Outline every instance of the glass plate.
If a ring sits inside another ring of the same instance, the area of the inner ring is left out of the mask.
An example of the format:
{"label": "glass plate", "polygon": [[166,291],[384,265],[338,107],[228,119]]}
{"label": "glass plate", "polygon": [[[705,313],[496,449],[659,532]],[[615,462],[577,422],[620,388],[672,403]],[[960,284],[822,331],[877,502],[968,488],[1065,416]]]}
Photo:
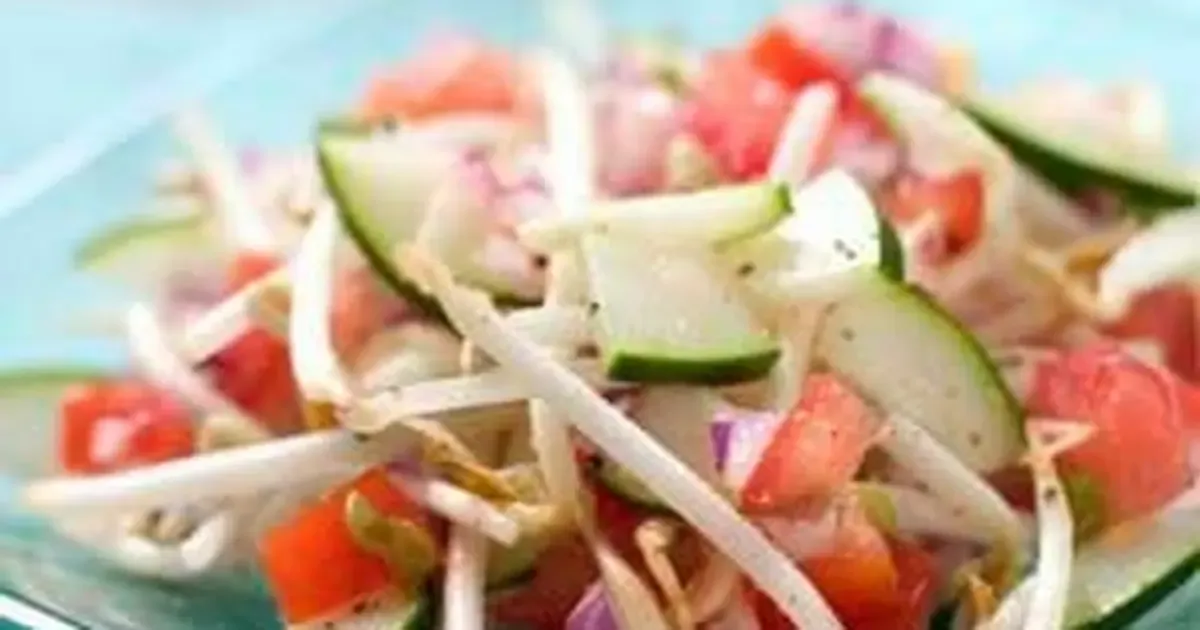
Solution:
{"label": "glass plate", "polygon": [[[137,210],[148,198],[147,184],[157,165],[174,151],[162,121],[138,119],[170,104],[171,97],[205,93],[204,103],[237,142],[269,146],[294,144],[307,138],[316,115],[344,107],[371,69],[401,56],[424,31],[455,25],[512,45],[538,36],[537,0],[440,0],[436,2],[363,2],[326,13],[307,9],[243,14],[237,33],[206,43],[197,21],[163,18],[153,24],[165,42],[176,28],[183,45],[172,49],[173,60],[157,89],[129,90],[135,106],[110,108],[84,128],[94,135],[68,138],[60,149],[30,155],[13,179],[0,179],[0,284],[10,292],[0,311],[0,365],[69,361],[118,366],[122,363],[120,339],[79,332],[79,319],[120,303],[121,295],[71,271],[71,254],[81,240],[104,224]],[[1120,0],[974,0],[965,3],[879,0],[867,3],[929,25],[933,32],[974,46],[984,85],[998,88],[1034,74],[1075,75],[1105,80],[1147,78],[1163,84],[1169,99],[1177,151],[1200,156],[1200,76],[1191,63],[1200,57],[1200,5],[1166,0],[1141,0],[1134,9]],[[65,627],[168,630],[277,627],[269,599],[251,576],[230,574],[189,585],[155,583],[118,574],[91,560],[86,552],[48,532],[44,525],[11,509],[11,490],[0,481],[0,535],[0,617],[12,616],[11,627],[54,628],[42,617],[39,625],[15,620],[52,611]],[[706,45],[734,41],[779,5],[774,0],[600,0],[617,29],[672,30]],[[1200,622],[1200,585],[1193,581],[1137,626],[1146,629],[1197,627]],[[87,102],[95,76],[74,92],[69,80],[52,92],[27,97]],[[0,439],[20,440],[20,427],[4,427]],[[232,1],[204,11],[236,11]],[[135,19],[127,3],[121,3],[126,18]],[[36,143],[25,139],[20,149],[29,151]]]}

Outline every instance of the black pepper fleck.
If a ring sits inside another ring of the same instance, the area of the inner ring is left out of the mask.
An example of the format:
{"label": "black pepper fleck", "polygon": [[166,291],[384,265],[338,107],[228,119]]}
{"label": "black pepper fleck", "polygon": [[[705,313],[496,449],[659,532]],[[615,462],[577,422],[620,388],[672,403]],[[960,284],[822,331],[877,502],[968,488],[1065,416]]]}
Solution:
{"label": "black pepper fleck", "polygon": [[977,432],[970,432],[968,435],[968,441],[970,445],[974,448],[978,448],[982,443],[982,436]]}
{"label": "black pepper fleck", "polygon": [[1059,495],[1057,488],[1052,487],[1045,490],[1043,497],[1046,501],[1050,502],[1054,501],[1058,499]]}
{"label": "black pepper fleck", "polygon": [[737,274],[741,277],[747,277],[752,274],[756,271],[756,266],[752,263],[745,263],[737,268]]}
{"label": "black pepper fleck", "polygon": [[549,265],[549,260],[547,256],[542,254],[534,255],[532,262],[533,266],[537,269],[544,269]]}
{"label": "black pepper fleck", "polygon": [[844,341],[851,342],[855,340],[855,335],[854,331],[848,328],[844,328],[839,331],[839,335]]}
{"label": "black pepper fleck", "polygon": [[593,315],[597,314],[600,309],[599,303],[594,301],[589,303],[587,309],[588,315]]}

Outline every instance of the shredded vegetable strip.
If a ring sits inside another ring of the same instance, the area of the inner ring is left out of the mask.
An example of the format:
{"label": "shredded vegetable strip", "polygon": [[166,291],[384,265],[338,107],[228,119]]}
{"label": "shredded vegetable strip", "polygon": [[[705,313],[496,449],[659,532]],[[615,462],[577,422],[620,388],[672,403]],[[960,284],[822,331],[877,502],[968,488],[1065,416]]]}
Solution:
{"label": "shredded vegetable strip", "polygon": [[816,151],[831,124],[838,98],[833,85],[829,83],[822,83],[804,89],[796,97],[768,168],[768,178],[773,181],[794,184],[801,183],[809,178],[818,158]]}
{"label": "shredded vegetable strip", "polygon": [[70,515],[90,513],[111,514],[212,499],[252,495],[264,490],[293,486],[341,472],[348,476],[364,466],[386,461],[415,442],[406,431],[389,432],[364,442],[345,432],[327,431],[272,440],[244,447],[199,454],[192,457],[101,476],[55,478],[32,482],[23,491],[23,503],[37,513]]}
{"label": "shredded vegetable strip", "polygon": [[1035,571],[1037,586],[1030,598],[1028,612],[1023,626],[1024,630],[1062,627],[1069,595],[1074,549],[1074,530],[1072,516],[1065,491],[1053,462],[1054,448],[1049,442],[1049,435],[1038,430],[1039,423],[1028,423],[1027,430],[1032,468],[1035,485],[1038,525],[1038,553]]}
{"label": "shredded vegetable strip", "polygon": [[843,627],[812,584],[772,543],[701,479],[638,428],[631,420],[542,350],[504,326],[498,314],[481,294],[458,287],[442,265],[414,252],[405,257],[410,274],[421,281],[437,296],[456,327],[500,364],[511,368],[531,391],[561,412],[574,426],[621,465],[630,471],[743,569],[762,591],[770,596],[793,622],[809,630],[829,630]]}
{"label": "shredded vegetable strip", "polygon": [[149,378],[168,390],[174,392],[190,403],[207,411],[221,414],[229,422],[237,423],[242,434],[266,440],[270,437],[269,433],[213,388],[186,363],[182,360],[164,328],[160,318],[147,304],[136,304],[128,311],[126,323],[131,354],[146,372]]}
{"label": "shredded vegetable strip", "polygon": [[915,422],[899,414],[891,414],[888,418],[889,429],[885,433],[881,446],[901,466],[951,506],[962,511],[962,517],[969,519],[990,535],[1018,550],[1025,539],[1024,529],[1018,515],[992,487],[968,468],[953,454]]}
{"label": "shredded vegetable strip", "polygon": [[989,620],[979,625],[981,630],[1018,630],[1025,627],[1024,620],[1028,618],[1031,601],[1038,588],[1037,576],[1033,575],[1025,579],[1002,600],[999,607]]}
{"label": "shredded vegetable strip", "polygon": [[628,562],[602,540],[593,540],[593,550],[606,593],[611,604],[612,610],[622,630],[672,630],[672,626],[660,608],[655,596],[639,575],[633,571]]}
{"label": "shredded vegetable strip", "polygon": [[[547,129],[550,192],[559,212],[565,216],[577,216],[584,213],[592,196],[596,169],[590,100],[583,80],[564,59],[547,54],[539,60]],[[530,402],[531,440],[552,503],[568,510],[574,517],[580,517],[578,501],[583,487],[575,460],[568,426],[543,399]],[[572,304],[576,295],[571,285],[579,283],[584,271],[575,252],[553,253],[549,265],[545,304],[551,308]],[[565,3],[554,3],[559,10],[566,12],[575,4],[584,3],[588,0],[571,0]]]}
{"label": "shredded vegetable strip", "polygon": [[[367,433],[374,433],[392,425],[414,417],[436,415],[523,402],[531,398],[531,391],[519,376],[506,369],[497,369],[488,372],[418,383],[381,392],[365,399],[358,399],[348,413],[356,417],[346,423]],[[596,360],[579,360],[568,363],[567,367],[585,381],[602,389],[615,389],[619,386],[605,379],[603,366]]]}
{"label": "shredded vegetable strip", "polygon": [[485,500],[458,487],[442,480],[398,473],[393,473],[393,479],[402,485],[417,501],[453,523],[481,532],[489,538],[507,546],[514,545],[520,533],[520,528],[518,522],[507,515]]}
{"label": "shredded vegetable strip", "polygon": [[348,406],[353,400],[352,385],[336,353],[332,340],[331,311],[335,257],[339,228],[337,216],[333,208],[326,206],[321,209],[302,240],[294,265],[294,275],[304,281],[295,283],[293,290],[293,305],[289,328],[289,342],[293,373],[304,397],[310,401],[328,402],[340,406]]}
{"label": "shredded vegetable strip", "polygon": [[443,613],[442,630],[486,630],[484,591],[488,549],[485,538],[476,531],[460,525],[454,525],[451,529],[446,558],[445,578],[442,607]]}
{"label": "shredded vegetable strip", "polygon": [[231,155],[212,121],[196,110],[180,113],[174,122],[177,135],[196,161],[198,169],[214,198],[222,220],[233,242],[246,249],[271,253],[279,250],[279,244],[271,228],[264,218],[240,172],[235,156]]}
{"label": "shredded vegetable strip", "polygon": [[260,302],[269,291],[286,289],[288,282],[288,269],[280,268],[248,285],[208,310],[186,325],[181,335],[180,351],[189,363],[200,363],[211,357],[234,341],[255,323],[255,314]]}

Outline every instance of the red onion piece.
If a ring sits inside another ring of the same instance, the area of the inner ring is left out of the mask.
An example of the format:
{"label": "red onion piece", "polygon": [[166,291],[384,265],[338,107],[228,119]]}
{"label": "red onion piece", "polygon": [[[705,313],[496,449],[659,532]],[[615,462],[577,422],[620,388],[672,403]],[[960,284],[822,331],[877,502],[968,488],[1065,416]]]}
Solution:
{"label": "red onion piece", "polygon": [[759,460],[780,422],[780,418],[772,412],[751,411],[736,409],[721,409],[713,420],[714,449],[717,456],[718,469],[722,472],[728,485],[733,488],[740,488]]}
{"label": "red onion piece", "polygon": [[602,582],[597,581],[590,586],[568,617],[565,626],[565,630],[621,630],[610,604]]}

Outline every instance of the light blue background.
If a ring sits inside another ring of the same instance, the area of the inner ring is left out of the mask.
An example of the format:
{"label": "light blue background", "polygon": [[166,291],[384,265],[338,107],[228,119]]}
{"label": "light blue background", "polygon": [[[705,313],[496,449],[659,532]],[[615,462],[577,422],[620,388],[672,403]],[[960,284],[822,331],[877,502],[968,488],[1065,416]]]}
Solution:
{"label": "light blue background", "polygon": [[[112,364],[122,361],[119,340],[67,333],[69,322],[114,297],[109,289],[71,272],[70,255],[79,240],[111,220],[137,210],[153,167],[173,150],[157,116],[184,102],[203,100],[238,141],[265,144],[303,141],[316,114],[342,107],[372,68],[401,55],[421,30],[455,23],[509,43],[538,37],[540,27],[531,14],[537,0],[301,0],[267,2],[224,0],[0,1],[0,291],[0,365],[68,360]],[[1081,74],[1099,79],[1153,78],[1164,84],[1171,104],[1179,152],[1200,157],[1200,2],[1161,0],[969,0],[935,2],[880,0],[868,3],[927,23],[934,32],[971,43],[979,52],[979,67],[986,86],[999,87],[1032,74]],[[245,627],[245,615],[268,615],[263,599],[246,596],[241,607],[212,605],[231,600],[219,586],[210,587],[211,599],[191,599],[170,588],[150,591],[115,576],[77,568],[80,558],[61,546],[25,546],[40,531],[35,524],[0,517],[0,575],[19,571],[48,581],[60,595],[78,603],[102,591],[119,614],[102,613],[111,627],[216,628],[217,615],[228,611],[230,627]],[[779,4],[776,0],[598,0],[619,28],[675,29],[695,40],[711,44],[734,41]],[[1168,615],[1145,627],[1192,628],[1183,617]],[[65,568],[58,577],[43,575],[56,566]]]}

